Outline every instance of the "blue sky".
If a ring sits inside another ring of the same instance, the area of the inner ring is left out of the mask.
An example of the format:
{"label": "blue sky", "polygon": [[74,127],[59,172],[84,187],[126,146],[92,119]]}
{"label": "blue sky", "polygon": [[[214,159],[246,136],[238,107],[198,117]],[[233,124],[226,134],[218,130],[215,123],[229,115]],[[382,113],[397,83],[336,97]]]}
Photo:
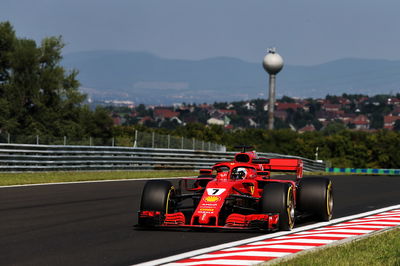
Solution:
{"label": "blue sky", "polygon": [[288,65],[312,65],[349,57],[400,60],[400,0],[337,0],[333,1],[313,0],[160,0],[0,0],[0,21],[8,20],[13,24],[18,36],[32,38],[38,41],[44,37],[62,35],[67,45],[64,49],[64,53],[92,50],[113,50],[146,51],[163,57],[185,59],[200,59],[218,56],[230,56],[253,62],[261,62],[269,47],[275,46]]}

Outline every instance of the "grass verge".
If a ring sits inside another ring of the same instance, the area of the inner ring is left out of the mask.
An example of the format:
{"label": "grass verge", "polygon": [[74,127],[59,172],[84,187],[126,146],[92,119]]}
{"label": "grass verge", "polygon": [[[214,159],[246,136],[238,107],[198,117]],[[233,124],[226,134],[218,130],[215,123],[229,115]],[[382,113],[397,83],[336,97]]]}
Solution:
{"label": "grass verge", "polygon": [[340,245],[321,249],[314,251],[306,252],[305,254],[296,256],[292,259],[286,260],[280,260],[276,263],[272,262],[263,264],[262,265],[324,265],[388,265],[400,265],[400,227],[396,228],[396,229],[377,234],[367,238],[364,238]]}
{"label": "grass verge", "polygon": [[59,172],[51,172],[7,173],[0,173],[0,186],[14,185],[33,184],[47,183],[68,182],[88,181],[103,180],[133,179],[140,178],[152,178],[175,177],[194,176],[198,172],[190,171],[161,171],[109,171],[75,172],[71,171]]}
{"label": "grass verge", "polygon": [[[33,184],[47,183],[70,182],[104,180],[133,179],[138,178],[151,178],[174,177],[194,176],[197,175],[197,171],[185,171],[179,170],[175,171],[171,170],[160,170],[156,171],[79,171],[39,172],[4,173],[0,173],[0,186],[14,185]],[[314,173],[308,172],[304,174],[308,176],[313,175],[330,175],[333,173],[317,172]],[[280,173],[274,173],[271,175],[277,175]]]}

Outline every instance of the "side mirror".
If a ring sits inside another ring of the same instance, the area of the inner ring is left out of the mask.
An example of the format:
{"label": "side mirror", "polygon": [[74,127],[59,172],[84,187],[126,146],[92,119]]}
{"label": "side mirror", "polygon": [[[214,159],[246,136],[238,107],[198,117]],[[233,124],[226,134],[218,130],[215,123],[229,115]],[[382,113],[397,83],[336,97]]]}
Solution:
{"label": "side mirror", "polygon": [[200,175],[211,175],[212,174],[212,170],[210,169],[200,169],[199,171]]}
{"label": "side mirror", "polygon": [[270,177],[270,172],[268,171],[257,171],[257,176],[261,176],[265,179]]}

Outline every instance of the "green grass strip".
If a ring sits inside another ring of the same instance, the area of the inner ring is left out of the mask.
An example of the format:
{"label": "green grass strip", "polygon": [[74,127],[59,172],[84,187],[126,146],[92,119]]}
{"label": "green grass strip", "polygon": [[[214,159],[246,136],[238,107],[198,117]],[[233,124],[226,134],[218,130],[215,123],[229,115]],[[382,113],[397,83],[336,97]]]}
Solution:
{"label": "green grass strip", "polygon": [[302,255],[299,255],[292,259],[288,260],[279,260],[279,263],[269,263],[268,265],[304,265],[368,265],[400,265],[400,228],[399,228],[381,233],[367,238],[363,238],[359,240],[349,242],[342,245],[335,246],[308,252]]}
{"label": "green grass strip", "polygon": [[326,168],[326,172],[335,174],[338,173],[358,174],[381,175],[400,175],[400,169],[380,169],[364,168],[366,169],[360,168]]}
{"label": "green grass strip", "polygon": [[88,181],[105,180],[133,179],[142,178],[156,178],[177,177],[194,176],[198,173],[194,171],[165,171],[159,170],[161,171],[93,171],[83,172],[79,171],[51,172],[7,173],[0,173],[0,186],[14,185],[33,184],[47,183],[70,182]]}

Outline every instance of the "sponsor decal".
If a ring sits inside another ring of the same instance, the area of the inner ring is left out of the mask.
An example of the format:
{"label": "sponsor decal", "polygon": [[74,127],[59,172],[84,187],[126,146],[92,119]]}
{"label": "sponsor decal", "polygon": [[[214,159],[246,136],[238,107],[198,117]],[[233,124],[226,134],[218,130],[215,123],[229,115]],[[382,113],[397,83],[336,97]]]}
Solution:
{"label": "sponsor decal", "polygon": [[204,203],[204,201],[201,205],[202,207],[209,208],[217,207],[219,205],[216,203]]}
{"label": "sponsor decal", "polygon": [[215,209],[207,208],[201,208],[200,211],[213,212],[214,210]]}
{"label": "sponsor decal", "polygon": [[218,196],[208,196],[204,198],[204,201],[209,202],[216,202],[220,201],[220,197]]}

